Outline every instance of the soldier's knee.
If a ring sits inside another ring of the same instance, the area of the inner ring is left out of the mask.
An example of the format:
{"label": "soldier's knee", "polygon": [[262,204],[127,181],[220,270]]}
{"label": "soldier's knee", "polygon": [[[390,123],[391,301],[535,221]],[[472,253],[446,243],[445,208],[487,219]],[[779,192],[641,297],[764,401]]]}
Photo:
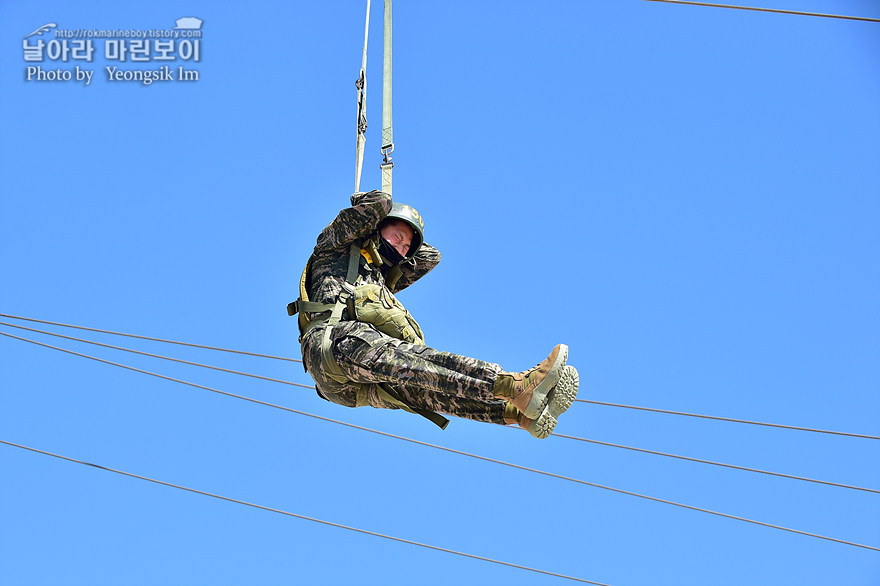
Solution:
{"label": "soldier's knee", "polygon": [[322,394],[328,401],[345,407],[354,408],[358,406],[357,401],[358,393],[356,389],[336,389],[322,392]]}

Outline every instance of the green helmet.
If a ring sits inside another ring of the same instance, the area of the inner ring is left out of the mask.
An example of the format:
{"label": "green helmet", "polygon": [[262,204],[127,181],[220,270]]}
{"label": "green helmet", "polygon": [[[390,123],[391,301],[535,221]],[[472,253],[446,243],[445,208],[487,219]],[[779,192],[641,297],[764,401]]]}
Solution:
{"label": "green helmet", "polygon": [[424,240],[424,235],[423,230],[424,222],[418,211],[408,205],[394,202],[390,211],[387,215],[385,219],[397,219],[405,222],[413,229],[413,236],[411,244],[405,258],[412,258],[420,248]]}

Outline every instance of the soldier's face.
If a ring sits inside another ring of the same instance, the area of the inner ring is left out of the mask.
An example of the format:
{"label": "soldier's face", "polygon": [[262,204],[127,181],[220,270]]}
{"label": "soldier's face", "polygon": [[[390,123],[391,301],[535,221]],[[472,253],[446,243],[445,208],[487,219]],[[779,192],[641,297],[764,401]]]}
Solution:
{"label": "soldier's face", "polygon": [[389,223],[382,227],[381,232],[382,237],[390,244],[405,258],[412,242],[413,234],[412,228],[404,222],[399,221]]}

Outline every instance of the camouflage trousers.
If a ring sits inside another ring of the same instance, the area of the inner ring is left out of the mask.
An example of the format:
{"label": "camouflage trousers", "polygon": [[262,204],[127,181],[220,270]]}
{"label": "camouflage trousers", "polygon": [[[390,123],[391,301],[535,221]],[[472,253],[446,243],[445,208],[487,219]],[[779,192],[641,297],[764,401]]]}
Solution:
{"label": "camouflage trousers", "polygon": [[411,344],[382,333],[370,324],[353,321],[344,321],[334,326],[331,334],[333,355],[348,381],[341,383],[328,376],[322,369],[321,344],[325,327],[319,326],[308,333],[302,343],[302,353],[305,365],[323,397],[332,402],[349,407],[371,406],[378,408],[398,408],[382,400],[378,391],[378,383],[390,383],[411,406],[465,418],[504,425],[503,412],[506,401],[494,398],[493,391],[496,376],[502,369],[499,365],[434,349],[424,345]]}

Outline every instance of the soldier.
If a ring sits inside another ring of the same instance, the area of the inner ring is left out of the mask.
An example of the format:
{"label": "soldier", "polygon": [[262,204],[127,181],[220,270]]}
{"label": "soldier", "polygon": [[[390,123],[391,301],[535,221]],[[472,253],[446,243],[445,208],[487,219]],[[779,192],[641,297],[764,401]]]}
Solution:
{"label": "soldier", "polygon": [[300,299],[288,306],[289,315],[299,312],[303,365],[314,378],[319,395],[329,401],[349,407],[401,408],[425,416],[444,428],[448,421],[435,412],[498,424],[518,424],[535,437],[544,438],[551,434],[561,413],[572,405],[578,390],[578,374],[574,367],[566,364],[568,349],[563,343],[555,347],[549,357],[531,369],[519,373],[506,372],[497,364],[433,349],[426,345],[419,325],[394,296],[432,270],[440,261],[439,251],[423,241],[423,220],[415,209],[392,201],[391,196],[379,191],[351,195],[352,207],[341,210],[335,219],[323,229],[300,281]]}

